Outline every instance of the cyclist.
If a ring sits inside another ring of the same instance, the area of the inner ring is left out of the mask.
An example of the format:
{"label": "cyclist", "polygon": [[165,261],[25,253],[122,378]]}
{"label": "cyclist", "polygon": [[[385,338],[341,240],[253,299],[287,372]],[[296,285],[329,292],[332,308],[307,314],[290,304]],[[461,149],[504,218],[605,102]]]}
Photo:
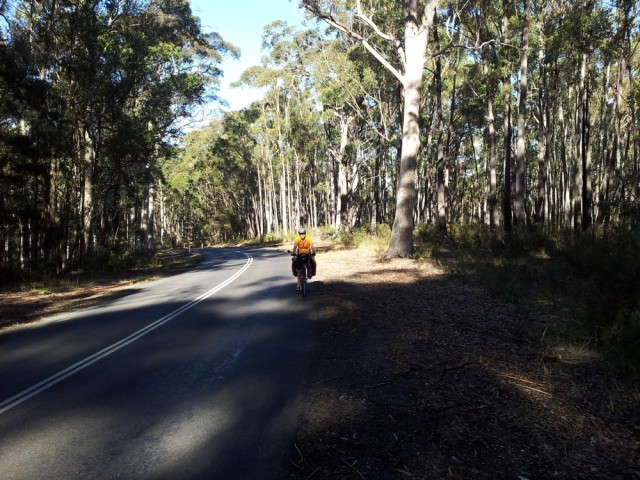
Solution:
{"label": "cyclist", "polygon": [[[293,248],[293,255],[297,256],[299,254],[309,254],[309,261],[308,278],[310,279],[316,274],[315,250],[312,239],[306,235],[306,229],[301,227],[298,231],[298,235],[294,241]],[[297,290],[301,291],[301,280],[298,276],[296,266],[297,260],[295,257],[292,263],[292,272],[294,276],[298,277],[297,282]]]}

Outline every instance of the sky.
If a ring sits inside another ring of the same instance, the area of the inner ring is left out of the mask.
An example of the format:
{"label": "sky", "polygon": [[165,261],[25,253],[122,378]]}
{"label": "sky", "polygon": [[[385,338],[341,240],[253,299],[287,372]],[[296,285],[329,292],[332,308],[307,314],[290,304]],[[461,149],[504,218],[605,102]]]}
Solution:
{"label": "sky", "polygon": [[[191,12],[200,18],[203,32],[217,32],[227,41],[233,44],[241,50],[241,57],[239,61],[230,59],[223,62],[221,68],[224,72],[221,89],[218,94],[229,103],[229,107],[222,107],[223,111],[232,110],[240,110],[261,97],[261,91],[245,88],[230,88],[229,84],[238,80],[242,72],[249,67],[260,64],[260,59],[265,54],[261,50],[262,35],[264,27],[276,20],[283,20],[292,25],[301,26],[303,13],[298,10],[298,0],[191,0]],[[221,109],[220,105],[207,105],[196,115],[195,122],[204,125],[217,116]]]}

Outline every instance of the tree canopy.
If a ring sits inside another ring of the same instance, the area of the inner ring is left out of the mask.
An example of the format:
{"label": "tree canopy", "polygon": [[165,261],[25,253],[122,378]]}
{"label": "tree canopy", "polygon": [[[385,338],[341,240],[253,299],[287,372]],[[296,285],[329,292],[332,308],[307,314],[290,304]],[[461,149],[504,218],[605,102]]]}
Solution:
{"label": "tree canopy", "polygon": [[[309,19],[301,30],[280,21],[264,26],[262,63],[246,70],[236,85],[262,88],[264,97],[241,111],[225,113],[206,127],[183,136],[179,123],[204,101],[216,101],[221,58],[239,53],[217,34],[204,34],[187,0],[89,1],[13,1],[1,3],[0,54],[0,157],[0,230],[2,269],[7,274],[43,268],[60,272],[85,266],[104,252],[282,236],[301,225],[340,229],[387,224],[395,231],[387,256],[411,255],[413,229],[418,223],[437,224],[443,234],[453,224],[480,224],[494,231],[591,232],[635,231],[639,223],[640,155],[638,96],[640,63],[638,5],[630,0],[610,4],[596,1],[424,2],[322,0],[300,2]],[[410,44],[412,32],[426,35],[421,44]]]}

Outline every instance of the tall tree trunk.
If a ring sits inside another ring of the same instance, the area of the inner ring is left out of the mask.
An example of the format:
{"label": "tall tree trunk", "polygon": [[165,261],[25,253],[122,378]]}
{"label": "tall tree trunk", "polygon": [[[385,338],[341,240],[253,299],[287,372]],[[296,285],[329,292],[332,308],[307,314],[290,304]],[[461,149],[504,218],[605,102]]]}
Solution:
{"label": "tall tree trunk", "polygon": [[165,199],[163,186],[162,182],[159,182],[159,195],[160,217],[160,245],[164,246],[165,242],[166,226],[167,221],[166,218],[166,203]]}
{"label": "tall tree trunk", "polygon": [[[438,229],[440,233],[446,233],[447,229],[447,204],[445,178],[446,168],[446,163],[444,141],[444,125],[442,99],[442,76],[441,59],[439,55],[435,59],[434,80],[434,84],[436,104],[436,129],[437,135],[436,144],[437,156],[436,160],[437,198],[437,207]],[[436,50],[439,50],[439,39],[436,27],[433,30]]]}
{"label": "tall tree trunk", "polygon": [[395,215],[390,243],[385,258],[402,257],[413,255],[413,217],[416,195],[416,177],[417,157],[420,145],[420,137],[419,120],[423,71],[426,60],[426,51],[428,43],[428,35],[434,19],[437,0],[429,0],[425,8],[424,23],[418,23],[418,0],[404,0],[403,5],[405,16],[405,70],[402,83],[404,105],[401,154]]}
{"label": "tall tree trunk", "polygon": [[153,248],[155,240],[155,213],[154,209],[155,203],[155,186],[153,180],[149,186],[148,190],[147,205],[147,214],[148,218],[147,221],[148,243],[148,247]]}
{"label": "tall tree trunk", "polygon": [[562,105],[560,103],[558,117],[560,126],[561,138],[560,152],[561,164],[561,191],[562,199],[561,203],[562,209],[562,225],[566,226],[570,225],[571,219],[571,198],[570,194],[571,186],[570,175],[567,157],[567,145],[568,129]]}
{"label": "tall tree trunk", "polygon": [[582,230],[582,221],[583,205],[582,198],[583,176],[587,173],[583,171],[583,110],[582,105],[585,82],[586,70],[586,54],[581,55],[580,72],[580,79],[579,86],[575,96],[574,131],[574,165],[573,190],[573,225],[576,232]]}
{"label": "tall tree trunk", "polygon": [[256,167],[257,173],[258,195],[258,203],[256,212],[257,220],[257,234],[259,237],[261,242],[264,241],[264,221],[265,203],[263,193],[263,188],[261,172],[262,170],[261,166],[261,162],[258,161]]}
{"label": "tall tree trunk", "polygon": [[270,190],[272,210],[273,213],[272,218],[271,230],[275,229],[277,235],[280,236],[280,227],[278,211],[277,204],[277,192],[275,184],[275,178],[273,166],[273,161],[272,156],[268,155],[269,160],[270,186]]}
{"label": "tall tree trunk", "polygon": [[49,170],[46,177],[45,192],[46,202],[45,206],[46,228],[44,249],[47,262],[51,266],[57,269],[58,267],[57,263],[58,239],[59,228],[57,208],[57,193],[56,186],[57,166],[58,160],[55,150],[51,150],[49,162]]}
{"label": "tall tree trunk", "polygon": [[139,224],[138,232],[140,241],[140,248],[145,252],[147,252],[149,248],[149,224],[148,226],[149,216],[148,212],[149,204],[148,200],[149,196],[148,186],[142,194],[140,209],[140,213]]}
{"label": "tall tree trunk", "polygon": [[[432,207],[433,199],[433,187],[434,183],[433,170],[435,167],[436,173],[435,183],[437,186],[437,166],[426,157],[422,164],[421,176],[423,177],[423,189],[424,191],[422,204],[418,206],[421,208],[420,213],[421,221],[426,224],[431,222],[433,215]],[[429,103],[431,111],[429,117],[433,120],[429,120],[425,123],[428,125],[434,123],[434,118],[437,123],[436,102],[433,101]],[[434,129],[430,127],[427,131],[426,145],[431,145],[433,141]]]}
{"label": "tall tree trunk", "polygon": [[488,121],[487,128],[488,150],[488,189],[487,202],[489,222],[489,227],[493,232],[499,224],[497,201],[497,174],[496,169],[497,163],[495,118],[493,104],[493,91],[490,73],[489,44],[482,48],[483,71],[487,94],[487,115]]}
{"label": "tall tree trunk", "polygon": [[590,100],[589,84],[587,79],[586,72],[588,65],[588,60],[584,54],[585,60],[585,66],[584,85],[582,85],[582,102],[581,141],[582,145],[581,149],[582,155],[581,159],[583,172],[581,189],[582,193],[582,228],[584,232],[589,229],[592,223],[592,216],[591,212],[592,204],[592,191],[590,174],[591,166],[591,161],[590,120],[589,110]]}
{"label": "tall tree trunk", "polygon": [[381,164],[384,153],[384,147],[382,137],[378,135],[377,140],[377,145],[376,154],[374,160],[374,167],[372,183],[373,189],[373,219],[374,223],[378,224],[382,223],[381,194],[380,196],[381,188],[380,176],[381,174]]}
{"label": "tall tree trunk", "polygon": [[[504,119],[504,177],[503,200],[503,216],[505,232],[510,233],[512,229],[513,220],[512,216],[511,195],[511,164],[512,160],[511,153],[512,128],[511,123],[511,104],[507,103]],[[510,102],[510,94],[506,93],[505,97],[505,101]]]}
{"label": "tall tree trunk", "polygon": [[402,83],[403,117],[401,154],[398,176],[395,214],[390,242],[385,258],[406,257],[413,254],[413,217],[416,200],[416,179],[417,157],[420,145],[419,119],[423,74],[426,61],[429,32],[432,27],[438,0],[427,0],[424,5],[424,12],[419,12],[418,0],[402,0],[404,28],[404,38],[400,39],[384,33],[374,22],[372,18],[363,14],[361,1],[356,3],[356,16],[377,35],[401,47],[397,51],[400,68],[395,68],[389,60],[355,29],[334,15],[333,11],[323,12],[321,2],[302,0],[301,4],[315,15],[358,41],[390,72]]}
{"label": "tall tree trunk", "polygon": [[93,212],[94,208],[93,201],[93,182],[95,154],[95,150],[88,129],[84,126],[80,126],[79,130],[79,134],[81,145],[81,156],[83,172],[82,216],[82,237],[81,254],[83,264],[87,255],[93,251]]}
{"label": "tall tree trunk", "polygon": [[[607,120],[607,102],[600,102],[599,122],[600,124],[600,162],[599,166],[600,176],[598,184],[599,189],[597,194],[598,202],[595,223],[600,225],[604,222],[605,202],[605,194],[608,190],[608,179],[609,157],[610,153],[609,146],[609,123]],[[609,62],[605,67],[605,72],[602,79],[602,98],[606,98],[610,85],[609,86],[611,67]]]}
{"label": "tall tree trunk", "polygon": [[605,229],[608,229],[612,220],[612,210],[611,206],[614,200],[616,188],[618,184],[617,171],[618,173],[621,163],[621,158],[622,118],[622,105],[624,101],[623,94],[623,74],[626,62],[622,52],[619,56],[614,99],[613,112],[613,137],[611,140],[611,152],[610,159],[607,166],[606,173],[607,179],[604,204],[604,221]]}
{"label": "tall tree trunk", "polygon": [[349,114],[342,113],[338,114],[340,124],[340,143],[337,157],[338,173],[338,189],[336,214],[336,229],[347,229],[349,226],[349,200],[350,196],[349,185],[349,170],[347,150],[351,128],[354,120],[354,116]]}
{"label": "tall tree trunk", "polygon": [[549,140],[550,120],[549,90],[547,88],[547,70],[544,64],[544,51],[540,48],[538,57],[541,71],[541,82],[542,86],[539,90],[538,101],[538,109],[540,116],[538,142],[539,146],[538,151],[538,171],[537,194],[535,205],[534,222],[544,224],[545,220],[545,203],[547,194],[546,189],[547,179],[548,159],[550,148]]}
{"label": "tall tree trunk", "polygon": [[526,228],[526,166],[526,108],[528,88],[528,55],[529,47],[528,43],[529,37],[529,0],[524,0],[522,43],[520,66],[519,95],[518,123],[516,161],[515,184],[515,206],[516,226],[519,231],[524,231]]}
{"label": "tall tree trunk", "polygon": [[[511,187],[511,137],[512,133],[511,118],[511,106],[510,79],[507,75],[503,81],[505,94],[504,92],[505,109],[503,130],[504,152],[504,177],[503,200],[503,208],[504,226],[505,232],[510,233],[512,229]],[[503,42],[507,45],[509,20],[507,10],[508,3],[507,0],[503,0],[503,15],[502,20]]]}

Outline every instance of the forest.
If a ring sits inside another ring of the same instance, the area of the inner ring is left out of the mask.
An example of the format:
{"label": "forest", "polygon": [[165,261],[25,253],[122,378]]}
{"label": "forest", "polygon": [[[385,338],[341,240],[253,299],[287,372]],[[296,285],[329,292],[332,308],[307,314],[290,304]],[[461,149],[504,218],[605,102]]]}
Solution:
{"label": "forest", "polygon": [[216,96],[222,58],[238,56],[238,50],[216,33],[204,33],[187,0],[3,0],[0,4],[0,236],[1,280],[60,274],[97,265],[108,266],[113,258],[175,246],[204,245],[249,239],[281,239],[301,225],[343,231],[387,225],[392,230],[386,257],[411,257],[417,226],[430,225],[443,235],[456,226],[471,225],[499,234],[631,235],[638,243],[640,176],[640,125],[638,101],[640,62],[638,4],[633,0],[600,1],[594,0],[426,0],[302,0],[298,4],[308,17],[303,30],[278,21],[264,27],[262,63],[246,70],[236,85],[262,88],[265,96],[241,111],[228,112],[196,131],[183,128],[196,106],[208,102],[224,102]]}

